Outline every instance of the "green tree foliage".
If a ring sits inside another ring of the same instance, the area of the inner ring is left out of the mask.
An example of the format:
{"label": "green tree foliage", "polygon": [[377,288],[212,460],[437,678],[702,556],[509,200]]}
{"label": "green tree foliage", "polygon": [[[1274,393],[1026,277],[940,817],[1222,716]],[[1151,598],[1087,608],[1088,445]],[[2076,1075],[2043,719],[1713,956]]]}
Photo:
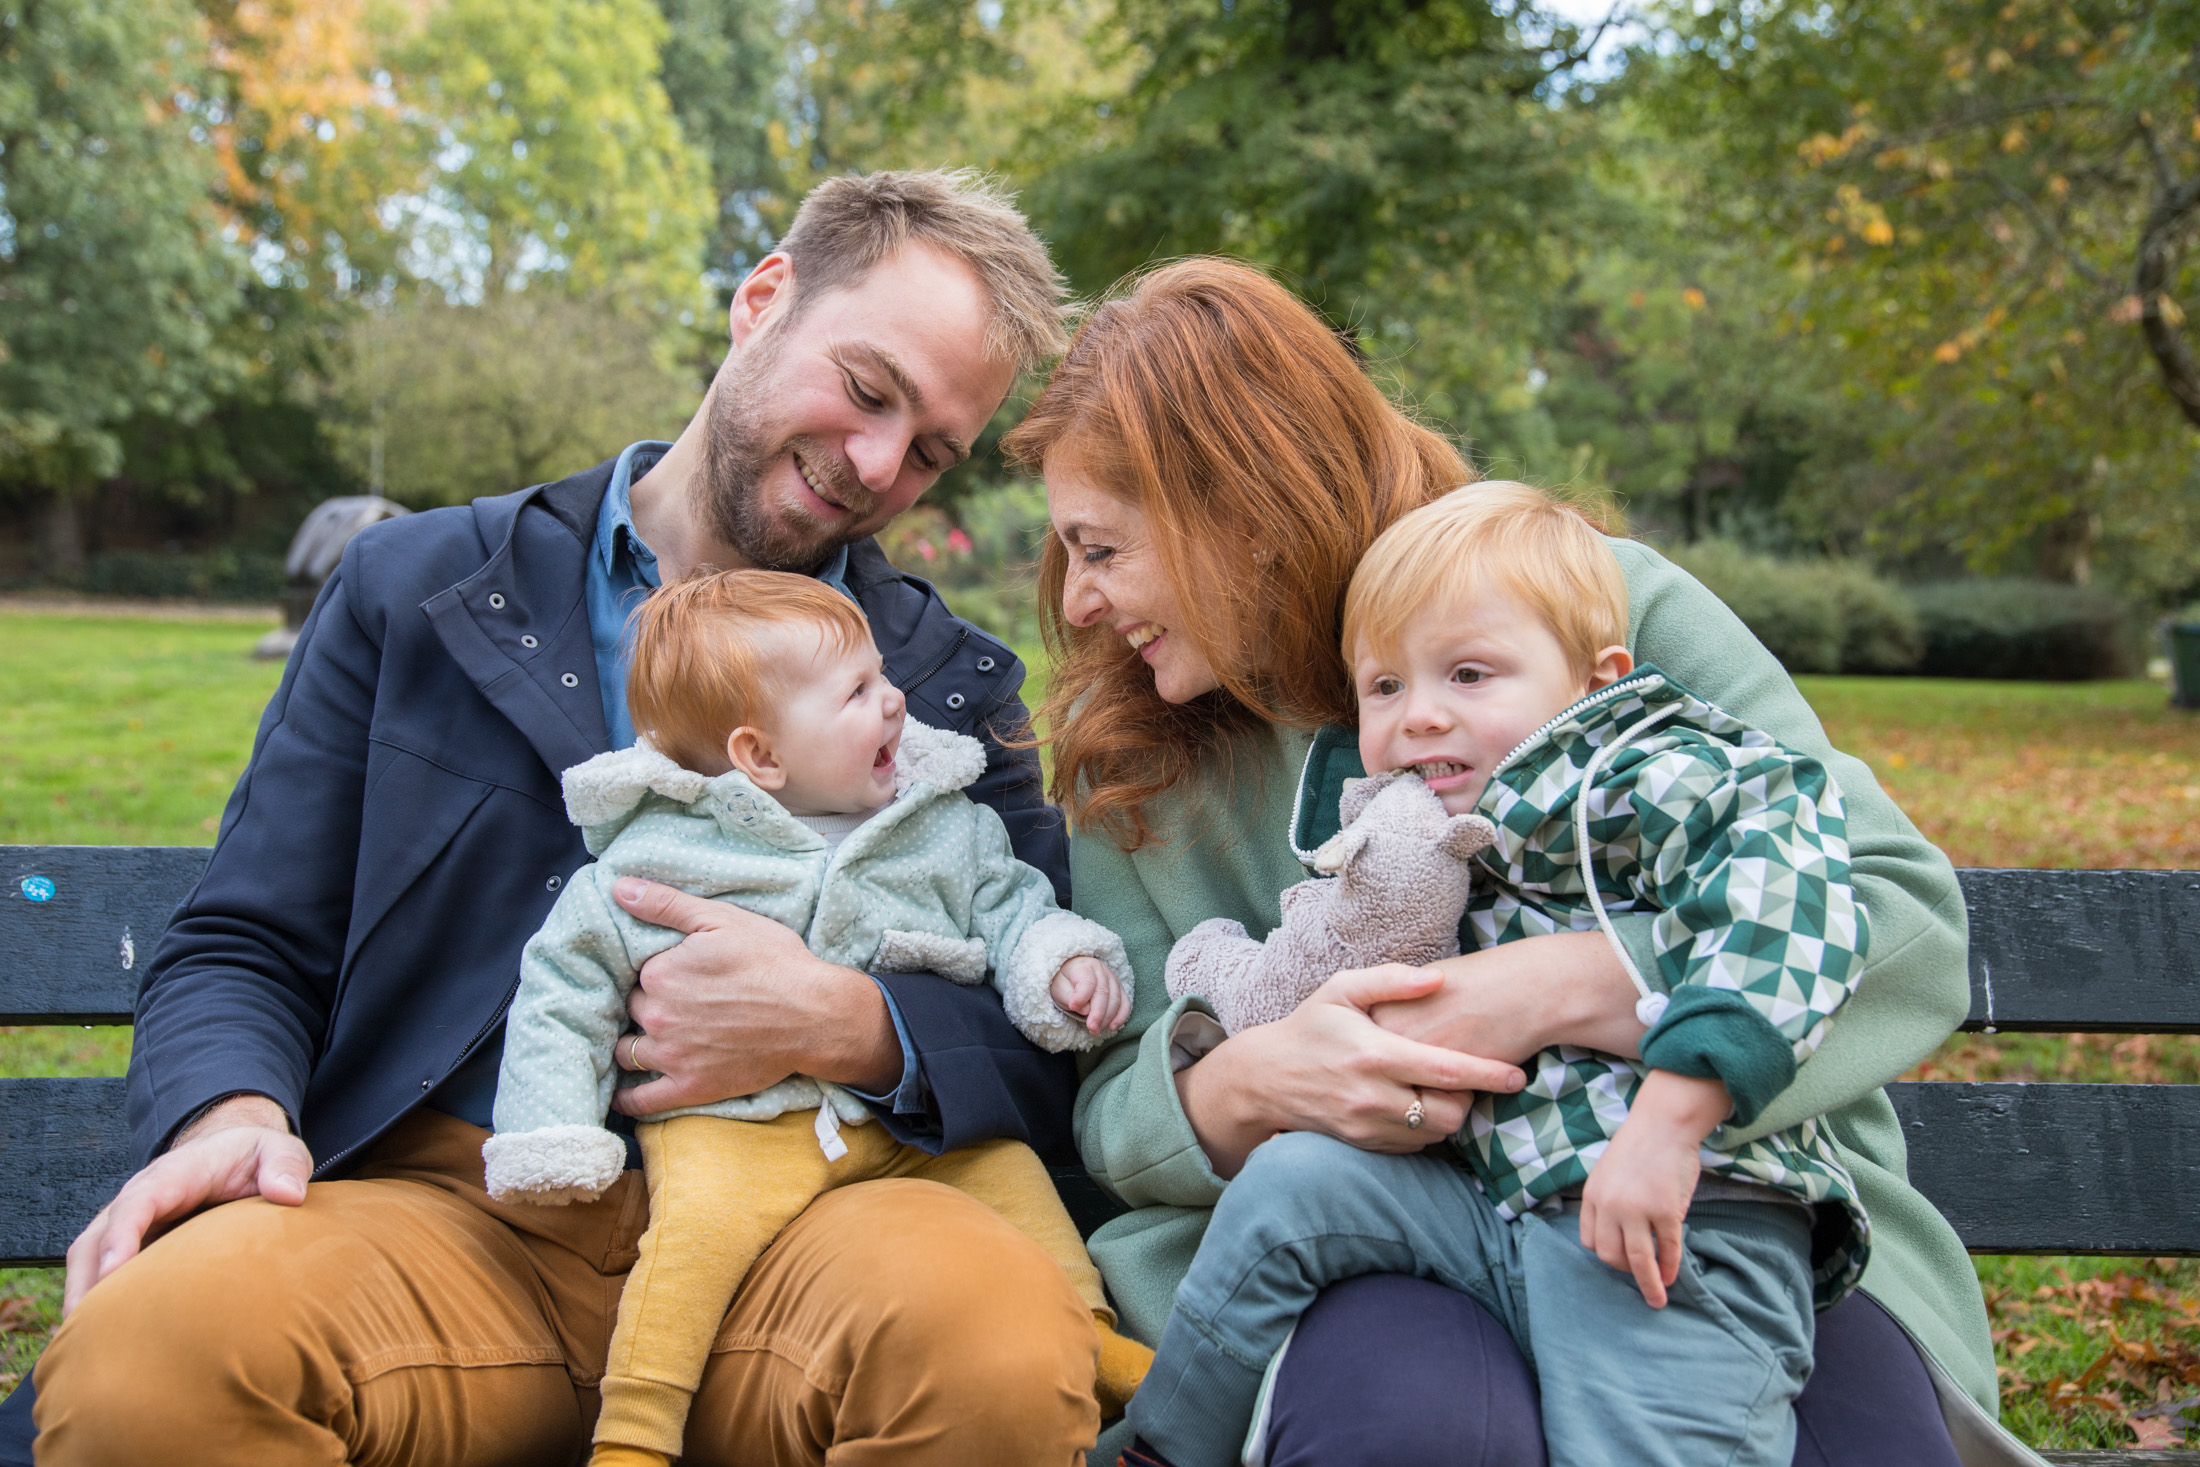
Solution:
{"label": "green tree foliage", "polygon": [[704,236],[712,213],[705,163],[684,138],[656,73],[667,24],[648,0],[447,0],[391,59],[392,127],[415,172],[378,202],[377,215],[403,239],[395,261],[400,273],[466,299],[541,282],[671,318],[698,305]]}
{"label": "green tree foliage", "polygon": [[2185,309],[2200,302],[2200,51],[2200,10],[2157,0],[1904,0],[1900,4],[1771,2],[1665,13],[1673,43],[1649,90],[1672,125],[1712,140],[1739,222],[1810,272],[1795,314],[1852,390],[1873,404],[1872,466],[1847,495],[1875,523],[1885,553],[1945,547],[1981,569],[2029,568],[2057,579],[2083,580],[2099,561],[2128,583],[2165,590],[2200,575],[2192,457],[2200,394]]}
{"label": "green tree foliage", "polygon": [[211,195],[218,163],[205,132],[205,38],[195,12],[175,0],[27,0],[0,14],[0,479],[47,495],[49,553],[66,566],[82,558],[77,498],[121,463],[121,426],[140,413],[186,421],[201,413],[227,372],[218,329],[239,303],[239,261],[223,239]]}
{"label": "green tree foliage", "polygon": [[430,295],[366,317],[352,330],[335,386],[345,409],[333,425],[339,451],[355,473],[379,491],[415,507],[457,503],[553,479],[611,455],[638,437],[675,436],[694,402],[695,386],[666,369],[650,340],[615,303],[546,290],[497,292],[478,305],[454,304]]}

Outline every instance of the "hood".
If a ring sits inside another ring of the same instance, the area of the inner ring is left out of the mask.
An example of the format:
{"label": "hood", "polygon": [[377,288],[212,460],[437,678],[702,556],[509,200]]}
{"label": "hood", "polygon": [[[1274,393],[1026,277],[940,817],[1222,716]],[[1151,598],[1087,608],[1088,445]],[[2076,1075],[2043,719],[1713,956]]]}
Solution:
{"label": "hood", "polygon": [[[562,778],[568,817],[581,828],[589,851],[597,855],[653,796],[701,817],[747,826],[755,835],[798,847],[820,843],[820,839],[738,769],[714,777],[687,770],[654,748],[645,739],[628,748],[600,754],[568,769]],[[907,719],[896,758],[896,800],[962,790],[981,776],[986,768],[985,745],[969,737]]]}

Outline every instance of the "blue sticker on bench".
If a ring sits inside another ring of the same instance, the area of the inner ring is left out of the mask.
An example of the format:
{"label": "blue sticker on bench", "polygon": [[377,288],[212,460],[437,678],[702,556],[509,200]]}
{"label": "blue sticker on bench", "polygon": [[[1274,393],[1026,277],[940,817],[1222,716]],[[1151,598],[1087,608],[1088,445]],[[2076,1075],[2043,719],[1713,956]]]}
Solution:
{"label": "blue sticker on bench", "polygon": [[48,901],[55,895],[56,888],[53,882],[46,877],[33,875],[23,878],[20,884],[20,889],[24,897],[32,902],[41,903]]}

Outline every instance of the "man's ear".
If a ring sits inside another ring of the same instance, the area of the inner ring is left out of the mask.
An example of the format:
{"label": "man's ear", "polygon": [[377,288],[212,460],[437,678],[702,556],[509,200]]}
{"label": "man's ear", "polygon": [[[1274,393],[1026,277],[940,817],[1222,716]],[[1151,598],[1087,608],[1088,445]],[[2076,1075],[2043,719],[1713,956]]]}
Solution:
{"label": "man's ear", "polygon": [[788,256],[776,252],[766,256],[748,275],[734,293],[729,309],[729,335],[734,348],[740,349],[772,320],[785,315],[793,300],[794,267]]}
{"label": "man's ear", "polygon": [[1634,668],[1633,657],[1626,647],[1617,645],[1607,647],[1598,652],[1588,681],[1587,692],[1593,692],[1626,677]]}
{"label": "man's ear", "polygon": [[776,755],[768,736],[756,727],[744,725],[734,730],[727,738],[726,755],[731,766],[748,776],[760,789],[773,792],[783,788],[787,781],[787,771]]}

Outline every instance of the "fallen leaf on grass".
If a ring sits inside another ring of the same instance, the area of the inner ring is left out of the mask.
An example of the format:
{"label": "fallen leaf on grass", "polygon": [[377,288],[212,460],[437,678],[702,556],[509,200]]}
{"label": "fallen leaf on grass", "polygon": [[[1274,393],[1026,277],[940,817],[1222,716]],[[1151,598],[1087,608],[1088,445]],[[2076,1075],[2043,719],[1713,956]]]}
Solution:
{"label": "fallen leaf on grass", "polygon": [[16,1297],[0,1300],[0,1333],[35,1333],[41,1326],[36,1316],[36,1307],[34,1301],[27,1297]]}
{"label": "fallen leaf on grass", "polygon": [[2181,1445],[2180,1435],[2167,1420],[2157,1417],[2144,1418],[2135,1416],[2127,1419],[2126,1424],[2135,1434],[2137,1447],[2141,1449],[2166,1449]]}

